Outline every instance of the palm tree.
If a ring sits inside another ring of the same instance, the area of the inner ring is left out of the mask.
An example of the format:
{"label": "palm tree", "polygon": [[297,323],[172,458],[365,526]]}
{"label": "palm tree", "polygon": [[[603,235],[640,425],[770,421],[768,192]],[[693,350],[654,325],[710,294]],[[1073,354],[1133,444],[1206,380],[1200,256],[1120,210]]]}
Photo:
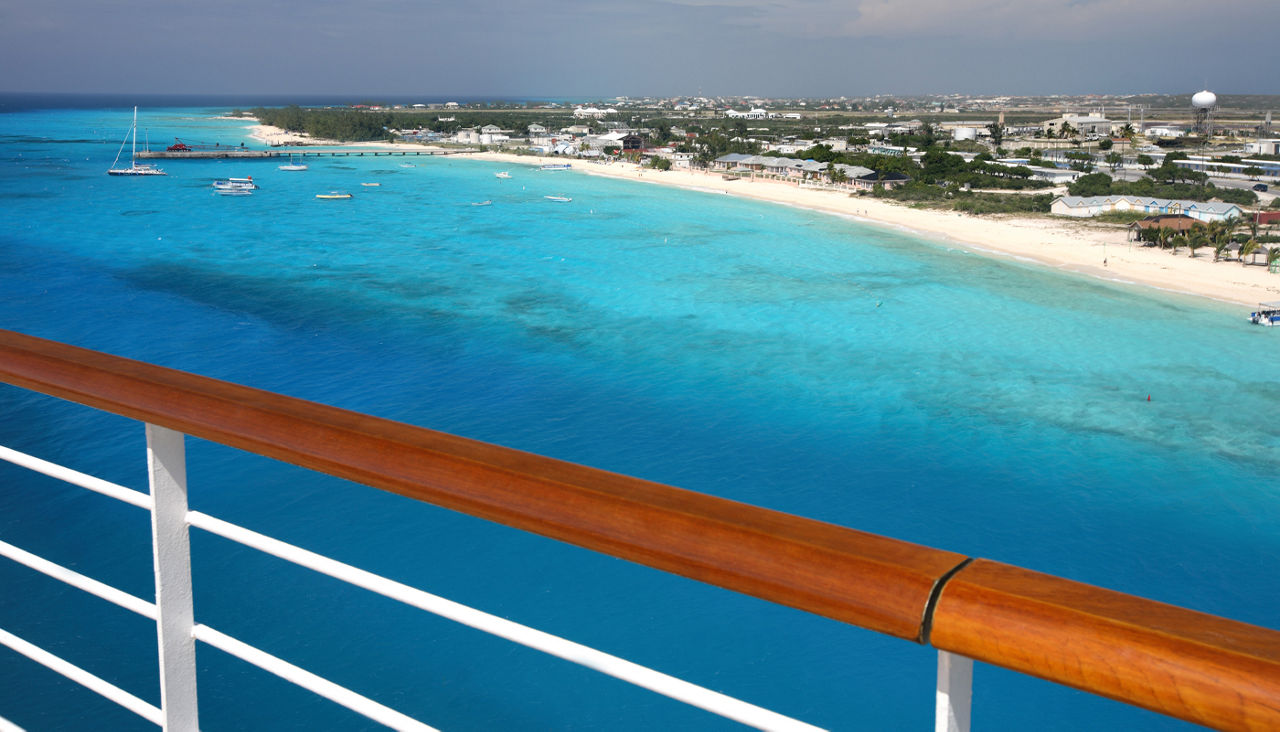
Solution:
{"label": "palm tree", "polygon": [[1242,244],[1240,251],[1240,261],[1243,267],[1246,265],[1245,258],[1247,256],[1251,257],[1258,250],[1259,246],[1258,242],[1252,238]]}
{"label": "palm tree", "polygon": [[1215,256],[1215,261],[1218,261],[1229,245],[1231,241],[1232,233],[1235,226],[1235,218],[1225,219],[1225,220],[1210,222],[1207,226],[1207,233],[1214,246]]}
{"label": "palm tree", "polygon": [[1172,249],[1172,254],[1176,254],[1179,248],[1184,245],[1188,244],[1188,237],[1182,234],[1177,234],[1170,237],[1170,245]]}
{"label": "palm tree", "polygon": [[1274,272],[1280,260],[1280,246],[1274,246],[1269,249],[1267,256],[1268,269]]}
{"label": "palm tree", "polygon": [[1194,258],[1196,249],[1207,244],[1207,238],[1203,232],[1198,229],[1193,229],[1187,236],[1187,245],[1190,251],[1190,256]]}

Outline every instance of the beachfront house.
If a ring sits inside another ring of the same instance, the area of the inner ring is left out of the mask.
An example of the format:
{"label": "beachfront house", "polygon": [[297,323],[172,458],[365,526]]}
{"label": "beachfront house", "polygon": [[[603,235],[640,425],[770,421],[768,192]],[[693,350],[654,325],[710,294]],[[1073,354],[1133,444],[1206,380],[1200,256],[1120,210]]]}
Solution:
{"label": "beachfront house", "polygon": [[1148,229],[1165,228],[1180,233],[1188,231],[1195,226],[1202,226],[1203,222],[1183,214],[1165,214],[1149,216],[1129,225],[1128,241],[1139,241],[1142,237],[1142,232]]}
{"label": "beachfront house", "polygon": [[1243,210],[1237,204],[1149,198],[1136,196],[1114,195],[1089,197],[1063,196],[1056,199],[1051,203],[1051,213],[1055,215],[1082,218],[1089,218],[1113,211],[1130,211],[1156,215],[1162,214],[1183,215],[1199,221],[1219,221],[1231,218],[1242,218]]}
{"label": "beachfront house", "polygon": [[854,189],[868,191],[872,190],[878,185],[886,189],[892,189],[910,182],[911,178],[905,174],[894,172],[877,172],[873,171],[865,175],[850,180],[848,185]]}
{"label": "beachfront house", "polygon": [[801,160],[785,157],[752,155],[733,153],[718,157],[712,164],[712,169],[731,172],[748,173],[771,179],[794,181],[827,179],[829,168],[843,173],[845,180],[835,185],[846,187],[855,190],[872,190],[877,184],[890,189],[910,181],[910,177],[896,173],[879,173],[866,167],[843,164],[832,165],[812,160]]}

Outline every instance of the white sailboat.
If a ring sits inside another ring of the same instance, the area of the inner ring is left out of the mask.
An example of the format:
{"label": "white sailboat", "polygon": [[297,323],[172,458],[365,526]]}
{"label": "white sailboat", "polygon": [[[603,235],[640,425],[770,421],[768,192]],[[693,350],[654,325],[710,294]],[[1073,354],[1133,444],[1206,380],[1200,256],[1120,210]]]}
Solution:
{"label": "white sailboat", "polygon": [[308,165],[304,163],[298,163],[295,156],[291,154],[289,163],[278,166],[278,169],[284,171],[303,171],[308,169]]}
{"label": "white sailboat", "polygon": [[132,125],[125,141],[131,142],[131,165],[126,168],[119,167],[119,161],[123,152],[124,140],[111,167],[107,172],[109,175],[126,176],[136,176],[167,175],[164,171],[149,164],[137,164],[136,159],[136,142],[137,108],[135,105]]}

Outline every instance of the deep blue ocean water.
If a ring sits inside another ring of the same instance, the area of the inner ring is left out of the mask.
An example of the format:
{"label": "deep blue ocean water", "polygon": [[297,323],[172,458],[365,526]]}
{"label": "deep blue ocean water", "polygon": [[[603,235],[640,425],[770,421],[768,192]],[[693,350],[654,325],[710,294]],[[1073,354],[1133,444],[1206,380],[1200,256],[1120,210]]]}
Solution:
{"label": "deep blue ocean water", "polygon": [[[976,556],[989,558],[1277,628],[1280,537],[1279,333],[1247,325],[1239,308],[1074,278],[838,218],[726,196],[457,159],[349,158],[311,161],[308,172],[278,172],[276,162],[166,161],[167,178],[108,178],[132,110],[59,106],[0,115],[0,326]],[[187,440],[192,507],[422,588],[831,729],[922,729],[932,721],[935,654],[926,649],[200,441]],[[734,729],[734,725],[623,683],[400,606],[193,531],[197,619],[447,730]],[[143,597],[152,597],[148,520],[138,509],[0,464],[0,538]],[[153,625],[6,561],[0,563],[0,625],[158,703]],[[140,424],[0,386],[0,443],[145,491],[145,450]],[[204,729],[363,729],[373,724],[203,645],[198,652]],[[984,729],[1178,729],[1184,724],[980,664],[975,674],[974,719]],[[147,729],[149,724],[5,649],[0,649],[0,715],[31,729]],[[240,145],[246,124],[216,118],[222,107],[143,108],[138,126],[154,147],[182,140]],[[245,199],[211,195],[212,179],[250,174],[263,188]],[[349,201],[316,201],[316,192],[349,190]]]}

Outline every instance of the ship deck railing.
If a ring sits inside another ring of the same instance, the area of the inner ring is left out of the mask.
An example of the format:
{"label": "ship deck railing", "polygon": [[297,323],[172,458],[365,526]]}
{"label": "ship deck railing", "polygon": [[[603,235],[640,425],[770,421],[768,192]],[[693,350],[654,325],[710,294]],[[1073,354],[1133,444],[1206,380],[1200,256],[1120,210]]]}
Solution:
{"label": "ship deck railing", "polygon": [[[980,558],[940,550],[85,349],[0,329],[0,381],[143,422],[150,488],[147,494],[2,447],[0,458],[150,511],[155,573],[155,601],[139,598],[0,540],[0,555],[157,622],[161,705],[156,706],[2,629],[0,643],[169,730],[198,730],[195,648],[198,640],[395,729],[433,729],[419,721],[196,621],[193,604],[189,530],[209,532],[367,590],[584,666],[758,729],[811,730],[817,727],[553,635],[490,615],[188,508],[184,435],[196,436],[920,644],[938,652],[934,727],[941,732],[967,732],[970,726],[973,661],[985,662],[1195,723],[1226,730],[1280,729],[1280,632]],[[16,728],[0,711],[0,729]]]}

